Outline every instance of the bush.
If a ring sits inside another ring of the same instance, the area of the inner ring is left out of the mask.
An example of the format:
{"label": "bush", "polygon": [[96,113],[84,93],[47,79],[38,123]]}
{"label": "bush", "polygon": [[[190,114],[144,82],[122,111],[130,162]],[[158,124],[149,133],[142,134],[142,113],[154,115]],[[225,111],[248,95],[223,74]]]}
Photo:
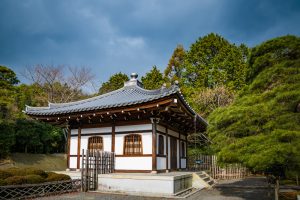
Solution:
{"label": "bush", "polygon": [[8,184],[7,183],[5,180],[1,179],[0,180],[0,186],[4,186]]}
{"label": "bush", "polygon": [[44,178],[48,177],[47,176],[47,173],[44,171],[39,169],[33,168],[10,168],[6,170],[5,171],[11,174],[13,175],[11,176],[22,176],[31,175],[35,174],[33,175],[38,175]]}
{"label": "bush", "polygon": [[70,176],[63,174],[59,174],[52,172],[48,172],[48,177],[46,178],[46,182],[57,181],[71,180]]}
{"label": "bush", "polygon": [[25,181],[25,177],[23,176],[11,176],[13,177],[9,177],[6,179],[5,180],[8,186],[9,185],[20,185],[24,183]]}
{"label": "bush", "polygon": [[0,180],[3,179],[5,179],[13,175],[9,172],[4,170],[0,170]]}
{"label": "bush", "polygon": [[45,182],[45,179],[39,175],[31,174],[32,175],[28,175],[24,176],[25,182],[27,184],[36,184]]}

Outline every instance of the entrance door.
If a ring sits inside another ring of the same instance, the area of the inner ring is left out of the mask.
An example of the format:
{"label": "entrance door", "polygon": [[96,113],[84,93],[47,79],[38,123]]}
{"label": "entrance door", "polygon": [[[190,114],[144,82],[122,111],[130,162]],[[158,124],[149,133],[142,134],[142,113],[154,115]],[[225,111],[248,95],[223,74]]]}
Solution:
{"label": "entrance door", "polygon": [[177,142],[176,138],[170,137],[170,151],[171,155],[170,159],[171,165],[171,169],[177,169]]}

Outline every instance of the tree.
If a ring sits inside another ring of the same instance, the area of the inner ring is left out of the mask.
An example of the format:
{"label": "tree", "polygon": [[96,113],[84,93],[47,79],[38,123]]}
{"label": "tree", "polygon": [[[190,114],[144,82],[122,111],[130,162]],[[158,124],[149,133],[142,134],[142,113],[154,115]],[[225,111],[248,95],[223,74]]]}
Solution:
{"label": "tree", "polygon": [[10,153],[11,149],[15,142],[14,129],[13,124],[5,122],[1,122],[3,123],[0,123],[0,147],[1,145],[0,152],[0,158],[4,158]]}
{"label": "tree", "polygon": [[226,39],[216,34],[212,33],[205,36],[199,38],[196,42],[192,44],[190,48],[186,54],[185,65],[186,69],[184,74],[185,84],[193,90],[203,88],[213,88],[219,85],[223,85],[233,89],[238,90],[244,86],[245,82],[247,66],[247,53],[245,44],[240,47],[230,43]]}
{"label": "tree", "polygon": [[8,121],[6,120],[10,120],[15,117],[14,116],[16,108],[15,101],[16,90],[15,89],[15,85],[19,83],[19,81],[14,72],[14,71],[4,66],[0,66],[0,124],[2,120]]}
{"label": "tree", "polygon": [[4,66],[0,66],[0,88],[8,88],[19,83],[18,77],[17,79],[15,72],[10,69]]}
{"label": "tree", "polygon": [[108,81],[103,83],[99,89],[99,94],[102,94],[110,92],[118,89],[123,87],[124,86],[124,82],[128,81],[129,79],[127,75],[123,73],[119,72],[111,76]]}
{"label": "tree", "polygon": [[69,67],[65,68],[65,66],[59,65],[55,66],[51,65],[36,65],[31,67],[27,67],[23,75],[23,76],[29,80],[34,84],[37,84],[47,95],[47,100],[50,102],[55,102],[59,103],[72,101],[81,99],[86,96],[82,92],[82,88],[88,84],[94,77],[89,68],[85,67]]}
{"label": "tree", "polygon": [[152,66],[154,67],[149,71],[151,72],[146,73],[146,75],[141,78],[141,80],[143,84],[145,89],[150,89],[148,90],[157,89],[161,88],[164,82],[164,79],[162,74],[156,66]]}
{"label": "tree", "polygon": [[218,153],[220,162],[225,163],[232,163],[237,162],[242,163],[254,171],[261,171],[278,176],[286,176],[290,172],[299,173],[300,169],[300,116],[297,107],[300,102],[300,73],[299,69],[300,63],[300,38],[295,36],[284,36],[267,41],[252,49],[249,64],[248,78],[249,84],[239,95],[234,102],[228,107],[216,109],[209,117],[209,127],[208,132],[210,137],[214,143],[213,148]]}
{"label": "tree", "polygon": [[175,80],[178,80],[180,83],[182,78],[184,69],[185,51],[182,45],[178,45],[175,49],[164,72],[164,75],[171,84],[174,83]]}
{"label": "tree", "polygon": [[234,92],[225,86],[221,85],[220,85],[213,88],[206,88],[196,92],[192,98],[193,104],[195,105],[194,109],[195,108],[201,116],[206,118],[211,112],[220,107],[224,107],[229,105],[233,102],[235,94]]}

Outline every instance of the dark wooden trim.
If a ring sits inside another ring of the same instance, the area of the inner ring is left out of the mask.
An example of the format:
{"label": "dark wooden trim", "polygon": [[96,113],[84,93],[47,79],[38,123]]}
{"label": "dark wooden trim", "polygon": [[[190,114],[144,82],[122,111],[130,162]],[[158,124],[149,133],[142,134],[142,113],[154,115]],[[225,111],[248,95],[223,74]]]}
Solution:
{"label": "dark wooden trim", "polygon": [[165,173],[166,171],[166,169],[161,169],[156,171],[159,173]]}
{"label": "dark wooden trim", "polygon": [[[143,130],[129,131],[125,131],[115,132],[115,135],[120,134],[126,134],[141,133],[150,133],[153,131],[150,129],[148,130]],[[101,133],[91,133],[81,134],[81,136],[95,136],[108,135],[112,135],[112,132],[105,132]],[[75,134],[71,135],[71,137],[75,137],[79,135],[78,134]]]}
{"label": "dark wooden trim", "polygon": [[120,131],[115,133],[118,134],[125,134],[140,133],[148,133],[146,132],[150,133],[153,131],[150,129],[148,130],[141,130],[127,131]]}
{"label": "dark wooden trim", "polygon": [[120,170],[115,170],[115,173],[151,173],[151,170],[130,170],[118,169]]}
{"label": "dark wooden trim", "polygon": [[167,134],[158,130],[156,130],[157,133],[162,135],[166,135]]}
{"label": "dark wooden trim", "polygon": [[[70,157],[78,157],[78,155],[70,155]],[[82,155],[79,155],[79,157],[82,157]]]}
{"label": "dark wooden trim", "polygon": [[156,171],[157,169],[157,160],[156,156],[157,152],[157,135],[156,128],[157,130],[156,124],[157,126],[156,121],[156,120],[154,117],[152,120],[152,171]]}
{"label": "dark wooden trim", "polygon": [[160,157],[166,157],[166,155],[158,154],[155,156]]}
{"label": "dark wooden trim", "polygon": [[81,147],[81,127],[79,127],[78,130],[78,140],[77,143],[78,145],[77,148],[78,146],[77,151],[77,169],[80,169],[80,161]]}
{"label": "dark wooden trim", "polygon": [[71,130],[69,127],[68,129],[67,144],[67,168],[71,167],[70,166],[70,144]]}
{"label": "dark wooden trim", "polygon": [[179,131],[179,137],[178,144],[179,148],[178,146],[179,150],[179,157],[178,155],[179,163],[179,169],[181,169],[181,158],[180,160],[181,154],[181,134]]}
{"label": "dark wooden trim", "polygon": [[111,148],[111,152],[115,152],[115,123],[113,123],[112,126],[112,131],[111,136],[112,134],[111,143],[112,141]]}
{"label": "dark wooden trim", "polygon": [[169,161],[168,163],[169,157],[169,151],[168,153],[169,145],[169,139],[168,132],[168,128],[166,128],[166,168],[168,171],[169,167],[168,165]]}
{"label": "dark wooden trim", "polygon": [[152,157],[152,154],[138,154],[134,155],[136,154],[128,155],[123,155],[125,154],[122,155],[118,154],[120,155],[115,155],[115,157]]}
{"label": "dark wooden trim", "polygon": [[180,159],[186,159],[186,157],[180,157]]}

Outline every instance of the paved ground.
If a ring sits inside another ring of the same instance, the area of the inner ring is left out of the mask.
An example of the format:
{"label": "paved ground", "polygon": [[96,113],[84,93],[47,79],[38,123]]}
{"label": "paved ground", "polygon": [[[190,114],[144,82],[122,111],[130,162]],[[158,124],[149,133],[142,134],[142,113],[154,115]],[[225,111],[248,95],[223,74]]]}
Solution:
{"label": "paved ground", "polygon": [[[229,181],[220,181],[216,187],[212,189],[207,189],[199,191],[185,199],[189,200],[273,200],[274,196],[273,189],[268,187],[267,183],[265,178],[261,177],[254,177],[241,180]],[[110,194],[96,193],[90,192],[88,193],[80,193],[68,194],[60,196],[55,196],[41,199],[48,200],[56,200],[60,199],[65,200],[118,200],[142,200],[173,199],[179,199],[177,198],[172,198],[150,197],[145,197],[128,195]]]}

